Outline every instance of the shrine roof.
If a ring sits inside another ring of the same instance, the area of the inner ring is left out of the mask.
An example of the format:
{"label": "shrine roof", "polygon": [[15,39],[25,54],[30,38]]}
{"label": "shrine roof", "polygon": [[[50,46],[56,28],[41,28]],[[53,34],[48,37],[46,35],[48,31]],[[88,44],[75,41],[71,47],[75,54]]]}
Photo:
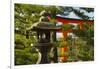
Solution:
{"label": "shrine roof", "polygon": [[[59,17],[69,19],[75,19],[79,20],[83,20],[85,19],[82,19],[82,18],[78,16],[72,11],[73,12],[69,12],[68,15],[57,14],[56,17]],[[85,10],[81,10],[79,11],[85,13],[83,14],[89,17],[90,18],[85,20],[89,20],[94,20],[94,12],[86,12]],[[77,9],[79,8],[75,8],[73,9]],[[67,11],[63,12],[66,13],[66,12]]]}

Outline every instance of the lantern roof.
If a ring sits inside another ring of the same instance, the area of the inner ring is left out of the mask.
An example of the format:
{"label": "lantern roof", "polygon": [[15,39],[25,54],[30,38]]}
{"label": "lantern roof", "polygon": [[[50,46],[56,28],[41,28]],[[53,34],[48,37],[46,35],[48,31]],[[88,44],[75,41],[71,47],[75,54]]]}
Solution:
{"label": "lantern roof", "polygon": [[39,22],[39,23],[34,25],[34,24],[27,30],[56,30],[54,31],[61,29],[60,27],[55,26],[55,24],[47,22]]}

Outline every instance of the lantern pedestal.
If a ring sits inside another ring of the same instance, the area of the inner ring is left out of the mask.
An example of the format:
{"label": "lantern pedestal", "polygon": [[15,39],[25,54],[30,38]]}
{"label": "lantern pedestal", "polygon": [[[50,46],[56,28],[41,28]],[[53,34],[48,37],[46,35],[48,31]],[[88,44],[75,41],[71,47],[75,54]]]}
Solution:
{"label": "lantern pedestal", "polygon": [[[53,43],[39,43],[36,45],[34,46],[37,47],[41,53],[41,57],[40,64],[50,63],[50,61],[48,57],[48,54],[50,50],[53,46]],[[43,40],[42,39],[42,41],[43,41]]]}

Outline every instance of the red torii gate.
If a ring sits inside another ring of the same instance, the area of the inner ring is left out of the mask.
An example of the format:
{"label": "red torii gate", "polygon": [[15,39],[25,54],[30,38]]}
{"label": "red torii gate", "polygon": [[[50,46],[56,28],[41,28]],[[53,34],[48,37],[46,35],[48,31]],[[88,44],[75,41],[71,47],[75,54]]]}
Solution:
{"label": "red torii gate", "polygon": [[[85,22],[91,25],[92,24],[94,23],[94,20],[86,20],[78,19],[70,18],[66,18],[58,16],[56,16],[57,23],[58,22],[62,22],[63,24],[67,24],[71,23],[78,24],[79,25],[81,30],[84,30],[83,23],[85,23]],[[72,32],[72,29],[71,29],[64,31],[61,29],[62,30],[58,30],[58,32],[62,32],[64,37],[64,41],[65,39],[66,38],[68,33]],[[67,46],[61,48],[61,53],[64,54],[64,52],[68,51],[67,44],[63,44]],[[67,61],[67,59],[68,57],[63,56],[61,57],[60,57],[62,61]]]}

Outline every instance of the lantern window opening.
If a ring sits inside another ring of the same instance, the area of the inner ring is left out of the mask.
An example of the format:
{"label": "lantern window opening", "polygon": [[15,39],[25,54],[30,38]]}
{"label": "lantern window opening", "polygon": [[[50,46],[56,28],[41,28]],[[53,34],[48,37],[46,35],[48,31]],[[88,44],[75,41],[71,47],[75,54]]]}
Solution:
{"label": "lantern window opening", "polygon": [[42,39],[46,39],[46,34],[43,33],[42,35]]}

